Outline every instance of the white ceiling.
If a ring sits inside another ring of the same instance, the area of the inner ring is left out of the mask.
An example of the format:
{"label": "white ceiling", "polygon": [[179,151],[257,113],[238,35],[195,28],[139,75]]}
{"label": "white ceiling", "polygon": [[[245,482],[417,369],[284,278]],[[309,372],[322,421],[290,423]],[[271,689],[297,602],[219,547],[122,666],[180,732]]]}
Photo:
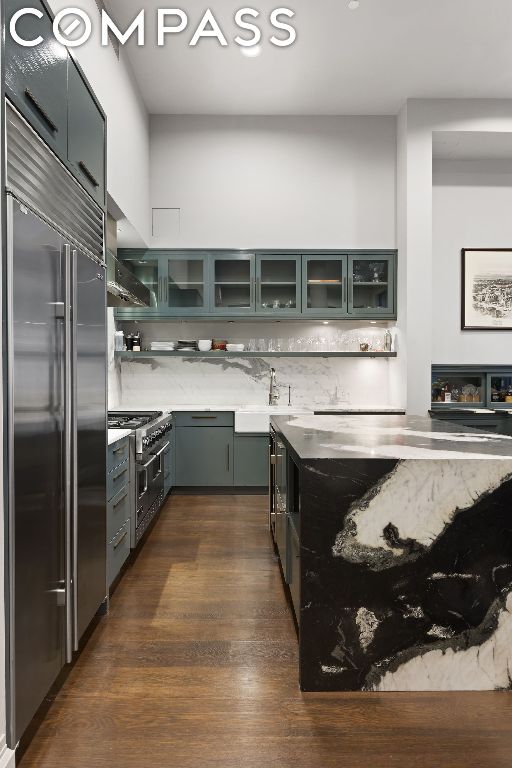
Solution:
{"label": "white ceiling", "polygon": [[210,6],[231,44],[224,49],[213,39],[203,39],[195,49],[187,46],[206,6],[193,0],[181,0],[178,6],[189,14],[189,28],[183,33],[169,36],[165,49],[156,46],[156,8],[167,6],[159,0],[107,0],[106,4],[124,29],[143,6],[147,11],[146,46],[139,48],[132,41],[126,46],[142,95],[151,114],[274,114],[278,115],[343,114],[396,114],[405,98],[512,98],[512,0],[361,0],[359,10],[349,11],[348,0],[293,0],[283,4],[296,11],[294,22],[299,36],[293,47],[279,49],[267,43],[272,30],[267,20],[270,10],[282,5],[275,0],[259,0],[252,5],[262,13],[265,44],[258,58],[247,58],[232,41],[237,33],[233,20],[234,12],[244,5],[232,0],[215,0]]}

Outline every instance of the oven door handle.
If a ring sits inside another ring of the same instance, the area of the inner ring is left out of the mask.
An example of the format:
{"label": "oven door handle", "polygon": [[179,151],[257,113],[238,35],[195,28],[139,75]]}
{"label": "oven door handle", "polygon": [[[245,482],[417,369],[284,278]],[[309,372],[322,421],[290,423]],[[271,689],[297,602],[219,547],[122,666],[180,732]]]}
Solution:
{"label": "oven door handle", "polygon": [[167,449],[170,445],[170,441],[164,445],[162,449],[161,449],[155,454],[155,458],[156,458],[162,455]]}
{"label": "oven door handle", "polygon": [[144,496],[148,489],[148,470],[149,466],[153,463],[157,456],[152,456],[152,458],[138,469],[139,475],[142,470],[144,473],[144,487],[142,491],[138,495],[139,500]]}

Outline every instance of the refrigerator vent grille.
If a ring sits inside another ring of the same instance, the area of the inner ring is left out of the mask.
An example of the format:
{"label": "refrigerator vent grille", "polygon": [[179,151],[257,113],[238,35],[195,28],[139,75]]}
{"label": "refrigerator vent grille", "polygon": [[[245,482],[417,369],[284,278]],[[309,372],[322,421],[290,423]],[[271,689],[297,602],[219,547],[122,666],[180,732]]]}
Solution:
{"label": "refrigerator vent grille", "polygon": [[37,213],[71,242],[97,259],[104,261],[104,234],[103,211],[99,208],[13,107],[7,102],[6,118],[7,148],[7,189],[21,201]]}

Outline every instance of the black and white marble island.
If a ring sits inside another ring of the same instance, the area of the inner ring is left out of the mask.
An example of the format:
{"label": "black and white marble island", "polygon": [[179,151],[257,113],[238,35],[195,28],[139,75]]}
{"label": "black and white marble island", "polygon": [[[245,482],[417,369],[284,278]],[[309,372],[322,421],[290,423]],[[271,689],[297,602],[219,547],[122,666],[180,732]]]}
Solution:
{"label": "black and white marble island", "polygon": [[468,429],[462,432],[454,425],[422,418],[399,416],[304,416],[272,418],[279,456],[275,477],[278,513],[271,507],[284,575],[289,582],[299,627],[300,685],[304,691],[505,690],[512,688],[512,438]]}

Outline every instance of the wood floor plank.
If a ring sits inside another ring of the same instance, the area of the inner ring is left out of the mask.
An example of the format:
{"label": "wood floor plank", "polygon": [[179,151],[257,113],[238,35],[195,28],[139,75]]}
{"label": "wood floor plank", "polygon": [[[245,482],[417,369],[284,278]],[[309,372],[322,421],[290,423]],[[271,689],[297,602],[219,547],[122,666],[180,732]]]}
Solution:
{"label": "wood floor plank", "polygon": [[254,496],[172,496],[139,555],[127,571],[113,597],[110,612],[97,627],[19,765],[23,768],[266,768],[374,768],[509,768],[512,763],[511,719],[512,696],[506,693],[300,694],[297,682],[297,643],[295,630],[266,526],[266,498]]}

